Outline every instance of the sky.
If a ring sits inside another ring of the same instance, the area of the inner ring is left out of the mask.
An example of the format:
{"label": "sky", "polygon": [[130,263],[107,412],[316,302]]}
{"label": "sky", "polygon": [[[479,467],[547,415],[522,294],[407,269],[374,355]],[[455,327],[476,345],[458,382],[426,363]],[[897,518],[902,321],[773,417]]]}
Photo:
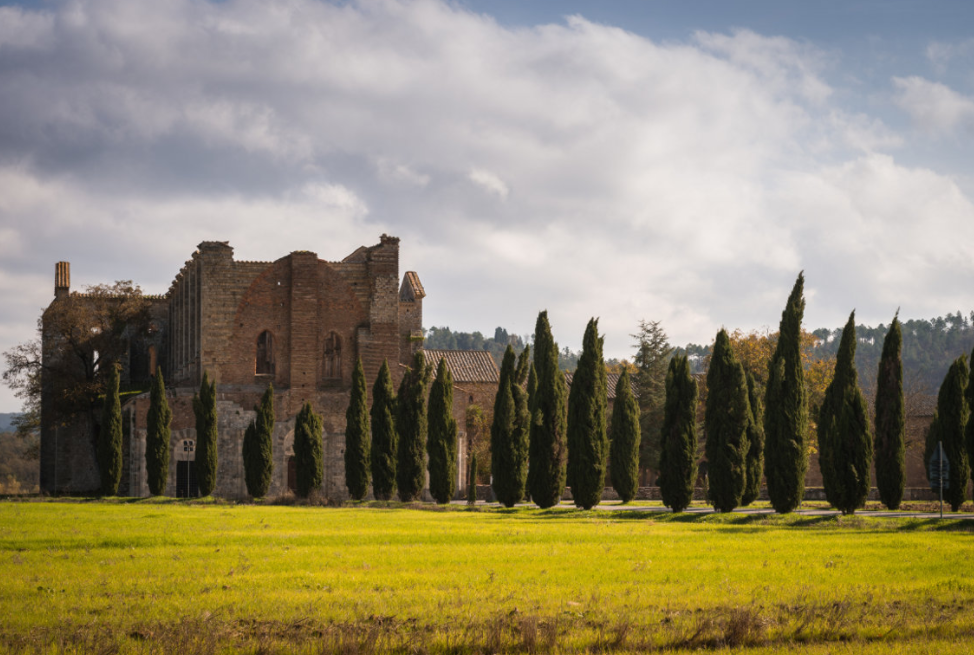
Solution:
{"label": "sky", "polygon": [[[401,237],[401,272],[416,270],[426,289],[424,324],[492,335],[496,326],[529,336],[539,311],[546,308],[559,345],[578,349],[588,318],[599,317],[607,357],[629,357],[639,320],[660,320],[672,344],[709,343],[720,328],[774,329],[799,270],[806,272],[806,327],[840,327],[854,308],[860,324],[888,323],[898,307],[902,318],[925,318],[974,310],[974,4],[966,2],[732,2],[437,1],[197,0],[41,0],[0,6],[0,352],[34,337],[37,317],[53,297],[54,263],[71,261],[72,288],[130,278],[150,293],[163,293],[201,240],[228,240],[238,259],[271,261],[299,249],[336,261],[385,233]],[[16,411],[20,403],[3,387],[0,411]]]}

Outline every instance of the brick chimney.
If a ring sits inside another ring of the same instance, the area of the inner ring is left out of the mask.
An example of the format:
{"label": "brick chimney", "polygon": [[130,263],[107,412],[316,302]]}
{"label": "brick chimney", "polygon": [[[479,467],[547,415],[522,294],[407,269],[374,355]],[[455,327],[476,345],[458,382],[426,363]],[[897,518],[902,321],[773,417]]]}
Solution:
{"label": "brick chimney", "polygon": [[70,294],[70,263],[65,261],[56,263],[55,274],[55,299],[66,297]]}

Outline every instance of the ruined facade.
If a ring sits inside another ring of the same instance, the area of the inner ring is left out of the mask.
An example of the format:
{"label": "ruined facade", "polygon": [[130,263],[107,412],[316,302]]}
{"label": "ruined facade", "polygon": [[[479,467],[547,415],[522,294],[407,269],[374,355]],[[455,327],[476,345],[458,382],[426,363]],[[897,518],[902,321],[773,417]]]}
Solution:
{"label": "ruined facade", "polygon": [[[362,358],[369,389],[383,361],[388,361],[396,384],[422,341],[422,303],[425,293],[416,273],[409,272],[399,279],[399,239],[383,235],[377,245],[359,248],[338,263],[321,260],[314,252],[297,251],[272,262],[237,261],[228,242],[202,242],[182,268],[165,295],[147,297],[151,322],[147,338],[133,339],[120,361],[123,383],[135,384],[162,370],[173,415],[168,495],[192,495],[195,483],[195,424],[191,400],[205,373],[216,382],[219,423],[217,494],[232,497],[245,496],[241,450],[244,431],[255,415],[254,405],[271,383],[275,390],[274,473],[271,496],[287,490],[293,471],[293,419],[306,400],[323,416],[325,476],[321,491],[332,498],[345,494],[343,461],[345,416],[356,358]],[[84,493],[98,488],[98,473],[94,455],[96,426],[76,417],[66,419],[53,405],[55,379],[47,379],[42,401],[41,488],[48,492]],[[123,473],[119,494],[136,496],[148,494],[144,461],[148,392],[124,400]],[[56,266],[55,298],[45,317],[66,297],[84,300],[84,294],[71,293],[69,264],[60,261]],[[56,339],[44,338],[44,358],[61,357]]]}

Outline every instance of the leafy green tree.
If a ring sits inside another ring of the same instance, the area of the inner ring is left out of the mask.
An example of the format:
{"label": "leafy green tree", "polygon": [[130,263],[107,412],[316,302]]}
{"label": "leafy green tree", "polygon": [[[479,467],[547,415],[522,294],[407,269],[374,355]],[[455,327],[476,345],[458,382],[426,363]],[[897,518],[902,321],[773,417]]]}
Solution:
{"label": "leafy green tree", "polygon": [[259,406],[255,407],[256,415],[255,419],[245,433],[243,444],[243,456],[246,486],[249,494],[255,498],[262,498],[267,495],[272,479],[273,472],[272,439],[275,418],[273,403],[273,385],[269,385],[262,397]]}
{"label": "leafy green tree", "polygon": [[534,364],[537,386],[533,399],[534,406],[530,436],[528,486],[533,501],[541,508],[548,508],[558,504],[565,487],[566,463],[566,392],[564,376],[558,367],[558,348],[552,337],[546,311],[541,311],[538,317],[535,330],[535,343]]}
{"label": "leafy green tree", "polygon": [[949,463],[949,483],[944,492],[944,499],[950,503],[953,511],[958,511],[966,498],[966,490],[970,477],[970,466],[964,442],[965,432],[969,412],[965,395],[968,384],[968,372],[965,355],[961,355],[952,364],[939,390],[937,406],[934,423],[928,435],[925,459],[929,475],[929,457],[936,449],[938,440],[942,441],[944,452]]}
{"label": "leafy green tree", "polygon": [[905,407],[903,386],[902,331],[897,314],[894,318],[884,340],[882,354],[878,369],[875,408],[875,462],[877,487],[881,501],[891,510],[899,509],[904,491],[906,474],[905,465]]}
{"label": "leafy green tree", "polygon": [[217,418],[215,382],[211,383],[205,370],[199,392],[193,396],[193,408],[195,417],[196,435],[196,472],[200,496],[206,497],[213,493],[216,483],[218,458],[217,451],[218,434],[217,429]]}
{"label": "leafy green tree", "polygon": [[610,428],[610,468],[613,488],[620,497],[623,503],[627,503],[634,499],[638,490],[639,445],[640,441],[639,407],[633,394],[629,369],[624,367],[616,385],[615,398]]}
{"label": "leafy green tree", "polygon": [[367,400],[367,389],[363,365],[360,356],[353,371],[351,395],[349,405],[346,411],[346,428],[345,435],[346,443],[344,457],[346,485],[351,497],[356,500],[363,500],[368,493],[371,477],[371,441]]}
{"label": "leafy green tree", "polygon": [[592,318],[588,323],[583,340],[583,347],[578,366],[574,373],[568,399],[567,441],[568,445],[568,475],[572,482],[573,501],[578,508],[590,509],[599,503],[604,487],[609,447],[606,431],[606,412],[607,378],[603,354],[603,338],[598,335],[598,319]]}
{"label": "leafy green tree", "polygon": [[168,476],[171,441],[171,427],[172,413],[166,398],[165,385],[161,368],[155,374],[150,392],[150,404],[147,417],[146,450],[146,468],[147,478],[150,494],[160,496],[165,492]]}
{"label": "leafy green tree", "polygon": [[512,507],[523,499],[525,493],[528,457],[528,439],[530,420],[527,408],[527,392],[521,387],[519,375],[526,375],[529,362],[526,349],[516,363],[514,349],[509,346],[505,352],[501,368],[499,383],[494,405],[493,420],[491,427],[491,447],[492,489],[497,501],[508,507]]}
{"label": "leafy green tree", "polygon": [[399,438],[396,474],[399,498],[404,502],[411,502],[419,497],[425,485],[426,469],[426,445],[428,429],[428,422],[426,408],[426,389],[431,377],[432,369],[426,365],[425,356],[421,350],[414,354],[412,366],[408,368],[402,380],[398,394],[396,426]]}
{"label": "leafy green tree", "polygon": [[320,488],[323,480],[322,431],[323,431],[322,418],[314,412],[310,402],[306,401],[296,417],[294,442],[295,472],[296,493],[299,497],[306,498],[315,490]]}
{"label": "leafy green tree", "polygon": [[687,356],[676,356],[671,359],[666,379],[666,398],[660,448],[660,470],[658,483],[664,504],[675,512],[681,512],[689,506],[692,500],[697,470],[696,452],[697,447],[696,411],[698,396],[698,387],[691,374]]}
{"label": "leafy green tree", "polygon": [[429,486],[431,495],[440,504],[449,503],[456,491],[457,467],[457,421],[452,417],[453,399],[453,377],[442,357],[437,368],[437,373],[430,389],[428,413],[428,437],[427,450],[429,454]]}
{"label": "leafy green tree", "polygon": [[384,360],[374,385],[372,394],[373,402],[371,409],[372,436],[371,463],[372,481],[374,496],[377,500],[390,500],[396,492],[398,439],[395,417],[397,412],[396,407],[397,402],[393,389],[391,376],[387,361]]}
{"label": "leafy green tree", "polygon": [[658,472],[660,468],[659,462],[660,452],[660,440],[666,397],[665,382],[669,363],[674,350],[670,345],[665,331],[659,321],[643,321],[639,323],[638,333],[631,335],[635,339],[637,352],[633,362],[637,366],[636,385],[640,410],[640,429],[641,433],[640,454],[640,466]]}
{"label": "leafy green tree", "polygon": [[467,492],[467,499],[469,504],[475,504],[477,500],[477,484],[478,470],[476,452],[471,453],[469,466]]}
{"label": "leafy green tree", "polygon": [[752,375],[748,372],[747,379],[749,404],[752,418],[748,427],[747,479],[740,506],[748,506],[759,497],[761,489],[761,482],[763,470],[764,435],[764,410],[761,391]]}
{"label": "leafy green tree", "polygon": [[721,329],[716,338],[707,375],[707,395],[705,415],[706,442],[705,446],[708,463],[709,498],[715,509],[721,512],[730,512],[741,503],[747,480],[748,428],[752,422],[745,371],[733,350],[726,330]]}
{"label": "leafy green tree", "polygon": [[805,440],[808,418],[803,369],[801,358],[801,325],[805,304],[803,293],[804,276],[800,272],[782,315],[778,340],[769,367],[765,401],[765,475],[770,501],[777,513],[789,513],[799,506],[804,496],[804,480],[808,465],[808,457]]}
{"label": "leafy green tree", "polygon": [[820,464],[825,485],[826,496],[830,503],[845,514],[851,514],[865,503],[870,487],[870,468],[872,460],[872,444],[866,400],[859,387],[857,370],[855,364],[856,334],[854,311],[842,333],[842,341],[837,355],[835,375],[827,388],[820,412],[818,425]]}
{"label": "leafy green tree", "polygon": [[122,422],[119,392],[119,383],[118,364],[112,363],[110,368],[103,407],[103,415],[99,434],[98,447],[98,461],[101,483],[101,493],[105,496],[116,496],[122,473]]}

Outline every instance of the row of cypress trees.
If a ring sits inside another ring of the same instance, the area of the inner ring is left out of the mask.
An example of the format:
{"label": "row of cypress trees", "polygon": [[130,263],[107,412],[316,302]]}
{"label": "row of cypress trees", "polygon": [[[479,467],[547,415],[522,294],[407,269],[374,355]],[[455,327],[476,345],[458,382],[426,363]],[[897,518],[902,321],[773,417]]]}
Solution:
{"label": "row of cypress trees", "polygon": [[503,359],[491,430],[492,489],[496,498],[509,508],[529,495],[540,508],[552,507],[559,502],[566,485],[571,487],[574,504],[588,510],[600,501],[610,463],[614,487],[624,502],[634,499],[638,483],[639,412],[631,387],[629,372],[624,370],[616,386],[616,400],[610,425],[606,426],[607,378],[602,350],[604,340],[598,333],[598,319],[589,320],[583,340],[583,349],[569,391],[558,365],[558,348],[553,339],[546,311],[541,311],[536,321],[533,360],[526,348],[515,362],[514,350],[509,346]]}
{"label": "row of cypress trees", "polygon": [[[246,429],[242,447],[247,491],[254,499],[267,496],[273,476],[273,432],[275,420],[273,386],[269,385],[255,409],[256,416]],[[147,420],[146,453],[147,478],[150,494],[159,496],[165,492],[168,474],[172,414],[165,396],[165,385],[162,372],[158,371],[154,377],[150,391],[150,404]],[[200,496],[211,495],[216,485],[217,463],[217,418],[215,382],[210,382],[208,374],[204,372],[199,392],[194,395],[192,402],[196,426],[196,473]],[[296,417],[294,443],[297,496],[307,497],[322,484],[322,418],[314,412],[310,403],[306,402]]]}
{"label": "row of cypress trees", "polygon": [[[808,416],[800,348],[801,324],[804,310],[803,277],[800,273],[783,312],[776,349],[771,360],[763,405],[752,377],[745,375],[724,329],[717,334],[708,372],[705,423],[709,482],[708,499],[717,511],[728,511],[757,499],[763,469],[771,504],[777,512],[786,513],[798,507],[804,495],[804,480],[808,465],[808,449],[805,440]],[[903,389],[901,325],[896,315],[884,342],[877,380],[875,435],[871,431],[866,400],[860,388],[855,363],[856,334],[854,311],[842,333],[833,379],[826,391],[817,422],[819,461],[828,502],[848,515],[863,506],[869,492],[871,465],[875,459],[877,486],[882,503],[896,510],[902,501],[905,482],[905,415]],[[684,356],[671,359],[666,385],[666,400],[661,448],[659,485],[665,504],[677,512],[689,506],[696,476],[696,439],[695,414],[697,389]],[[974,401],[974,385],[970,385],[963,355],[952,366],[939,393],[938,408],[928,436],[927,462],[938,440],[942,440],[951,466],[948,498],[956,512],[963,501],[974,451],[974,421],[967,420]]]}
{"label": "row of cypress trees", "polygon": [[392,377],[387,361],[383,362],[373,388],[371,409],[367,409],[367,391],[363,365],[359,358],[354,369],[352,391],[346,415],[346,438],[345,461],[346,483],[350,496],[358,501],[366,497],[370,483],[376,500],[391,500],[396,493],[404,503],[418,499],[425,485],[428,469],[430,493],[438,503],[449,503],[456,491],[458,425],[452,416],[453,396],[453,379],[445,360],[440,360],[435,377],[422,352],[417,352],[403,377],[397,393],[393,392]]}

